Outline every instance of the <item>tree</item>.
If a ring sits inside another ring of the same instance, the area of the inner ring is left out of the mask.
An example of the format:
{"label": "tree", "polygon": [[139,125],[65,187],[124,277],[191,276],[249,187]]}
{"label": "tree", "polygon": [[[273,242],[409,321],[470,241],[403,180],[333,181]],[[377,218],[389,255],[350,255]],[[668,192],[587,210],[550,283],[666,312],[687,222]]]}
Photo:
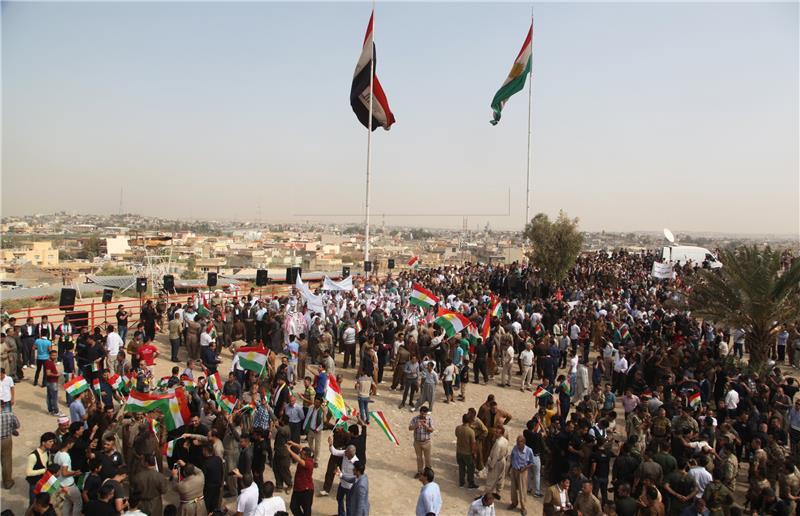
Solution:
{"label": "tree", "polygon": [[92,236],[83,242],[82,249],[78,254],[78,258],[83,259],[92,259],[100,255],[101,251],[101,240],[96,236]]}
{"label": "tree", "polygon": [[705,270],[699,271],[692,283],[689,304],[695,317],[707,318],[716,323],[744,330],[746,343],[750,354],[750,364],[755,368],[760,368],[768,359],[770,350],[780,327],[798,321],[800,317],[800,260],[781,274],[780,253],[773,251],[768,247],[760,249],[756,246],[743,246],[736,250],[725,250],[720,253],[721,268],[713,271]]}
{"label": "tree", "polygon": [[578,218],[570,219],[562,209],[556,221],[552,222],[546,214],[542,213],[537,214],[525,228],[524,235],[531,243],[533,248],[528,257],[534,265],[540,269],[544,278],[550,281],[555,282],[562,280],[574,264],[583,244],[583,235],[577,230]]}

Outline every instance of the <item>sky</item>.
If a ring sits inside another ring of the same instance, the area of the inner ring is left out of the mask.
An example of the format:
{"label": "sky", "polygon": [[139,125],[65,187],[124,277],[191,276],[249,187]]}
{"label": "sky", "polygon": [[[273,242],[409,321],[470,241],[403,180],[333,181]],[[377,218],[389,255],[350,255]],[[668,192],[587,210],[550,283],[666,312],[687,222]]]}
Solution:
{"label": "sky", "polygon": [[[364,208],[367,134],[349,107],[349,88],[370,13],[369,3],[88,3],[2,2],[2,214],[13,215],[57,212],[118,213],[123,189],[123,211],[170,218],[332,222],[357,221]],[[538,3],[534,5],[531,210],[555,217],[562,208],[586,230],[631,231],[697,231],[800,234],[800,140],[798,3]],[[515,230],[524,224],[528,112],[527,89],[511,99],[498,126],[491,126],[489,105],[516,57],[530,24],[530,4],[516,3],[378,3],[375,26],[377,72],[397,121],[389,132],[379,129],[373,134],[372,220],[395,225],[461,228],[463,214],[498,214],[503,216],[469,216],[468,224]]]}

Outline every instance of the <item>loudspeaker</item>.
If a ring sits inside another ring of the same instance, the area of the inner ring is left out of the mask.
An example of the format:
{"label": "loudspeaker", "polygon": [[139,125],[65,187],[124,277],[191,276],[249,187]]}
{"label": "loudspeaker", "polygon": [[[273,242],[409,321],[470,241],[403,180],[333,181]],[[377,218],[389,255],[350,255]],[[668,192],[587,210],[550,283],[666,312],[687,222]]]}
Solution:
{"label": "loudspeaker", "polygon": [[217,285],[217,273],[215,272],[208,272],[207,277],[207,286],[211,287]]}
{"label": "loudspeaker", "polygon": [[256,279],[256,286],[264,286],[268,284],[268,271],[264,269],[259,269],[257,270]]}
{"label": "loudspeaker", "polygon": [[349,277],[350,275],[350,266],[343,266],[342,271],[342,277],[343,279]]}
{"label": "loudspeaker", "polygon": [[79,330],[84,327],[89,327],[89,312],[85,311],[80,311],[78,312],[70,312],[65,314],[65,316],[74,327]]}
{"label": "loudspeaker", "polygon": [[295,284],[297,279],[298,275],[302,276],[302,267],[286,267],[286,284]]}
{"label": "loudspeaker", "polygon": [[104,289],[102,298],[102,302],[105,303],[111,302],[113,297],[113,289]]}
{"label": "loudspeaker", "polygon": [[60,295],[59,307],[61,310],[70,311],[74,309],[76,294],[76,290],[71,288],[62,288]]}
{"label": "loudspeaker", "polygon": [[395,268],[395,260],[393,259],[388,259],[388,268],[391,269]]}
{"label": "loudspeaker", "polygon": [[147,278],[145,277],[138,277],[136,281],[136,289],[137,293],[141,294],[146,293],[147,289]]}
{"label": "loudspeaker", "polygon": [[364,265],[363,267],[365,272],[370,272],[372,269],[372,262],[370,261],[364,261]]}
{"label": "loudspeaker", "polygon": [[174,280],[174,276],[172,275],[164,275],[163,278],[163,289],[168,292],[171,292],[175,290]]}

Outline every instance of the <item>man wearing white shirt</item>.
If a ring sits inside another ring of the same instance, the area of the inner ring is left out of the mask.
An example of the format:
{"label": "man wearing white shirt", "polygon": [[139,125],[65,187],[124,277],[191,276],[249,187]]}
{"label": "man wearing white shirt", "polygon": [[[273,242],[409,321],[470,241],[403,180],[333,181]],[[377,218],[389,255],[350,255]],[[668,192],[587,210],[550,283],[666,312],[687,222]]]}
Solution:
{"label": "man wearing white shirt", "polygon": [[114,325],[110,325],[107,327],[106,348],[108,355],[109,365],[114,363],[119,352],[120,348],[124,346],[124,342],[120,336],[115,330]]}
{"label": "man wearing white shirt", "polygon": [[257,507],[259,498],[259,493],[257,484],[253,480],[251,474],[244,474],[241,481],[243,487],[239,493],[237,500],[237,505],[236,516],[253,516]]}
{"label": "man wearing white shirt", "polygon": [[520,362],[522,369],[522,381],[520,389],[523,392],[525,389],[532,390],[534,354],[532,350],[532,342],[526,342],[526,349],[521,352],[519,356]]}
{"label": "man wearing white shirt", "polygon": [[4,406],[7,405],[12,406],[15,401],[15,391],[14,382],[11,376],[7,375],[4,369],[0,369],[0,401]]}
{"label": "man wearing white shirt", "polygon": [[738,392],[734,388],[732,381],[729,385],[729,390],[726,394],[725,399],[725,405],[728,412],[728,417],[732,418],[736,418],[738,415],[738,406],[740,399]]}
{"label": "man wearing white shirt", "polygon": [[214,340],[208,332],[208,327],[206,326],[203,331],[200,335],[200,344],[201,348],[204,347],[208,347],[213,340],[214,342]]}
{"label": "man wearing white shirt", "polygon": [[274,482],[268,481],[263,484],[262,491],[264,498],[259,502],[252,516],[274,516],[276,512],[286,511],[286,506],[284,500],[278,496],[274,496]]}
{"label": "man wearing white shirt", "polygon": [[515,353],[513,345],[513,340],[510,335],[506,335],[505,340],[507,345],[502,356],[502,365],[500,386],[510,386],[511,372],[515,357]]}
{"label": "man wearing white shirt", "polygon": [[625,357],[624,353],[620,353],[618,359],[614,363],[614,377],[613,381],[614,385],[614,390],[619,395],[623,394],[625,378],[628,368],[628,362]]}

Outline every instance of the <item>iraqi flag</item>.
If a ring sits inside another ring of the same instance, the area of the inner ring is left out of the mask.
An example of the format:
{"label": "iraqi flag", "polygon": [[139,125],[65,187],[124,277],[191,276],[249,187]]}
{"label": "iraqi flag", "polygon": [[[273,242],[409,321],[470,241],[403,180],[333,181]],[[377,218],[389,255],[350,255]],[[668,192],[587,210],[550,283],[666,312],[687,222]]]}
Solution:
{"label": "iraqi flag", "polygon": [[533,25],[532,22],[530,28],[522,47],[517,56],[507,77],[500,88],[496,93],[491,103],[491,107],[493,112],[493,120],[489,121],[493,125],[497,125],[500,119],[503,108],[505,104],[511,96],[522,90],[525,84],[526,78],[531,72],[532,62],[532,41]]}
{"label": "iraqi flag", "polygon": [[[387,99],[375,72],[377,65],[375,54],[375,46],[373,40],[373,26],[374,10],[370,18],[361,53],[355,69],[351,87],[350,98],[351,107],[363,126],[370,128],[369,114],[370,106],[370,99],[372,95],[372,120],[371,127],[373,131],[379,126],[387,130],[394,124],[395,118],[389,107]],[[372,92],[370,88],[370,75],[372,75]]]}

